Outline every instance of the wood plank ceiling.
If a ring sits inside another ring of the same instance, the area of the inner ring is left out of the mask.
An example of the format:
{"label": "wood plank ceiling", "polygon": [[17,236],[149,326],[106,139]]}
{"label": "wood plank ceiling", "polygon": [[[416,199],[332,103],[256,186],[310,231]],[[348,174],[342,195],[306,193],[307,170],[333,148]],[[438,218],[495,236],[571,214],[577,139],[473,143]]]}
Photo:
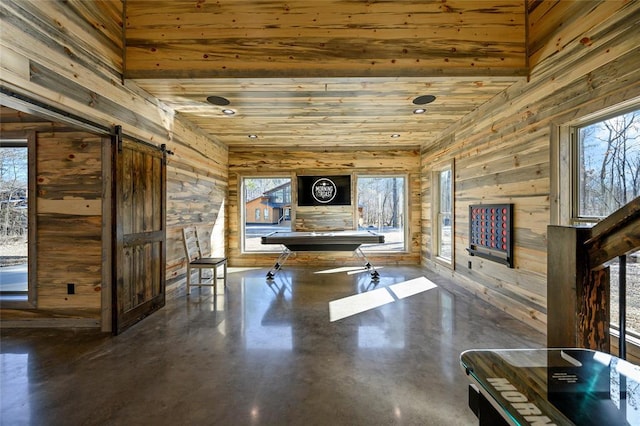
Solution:
{"label": "wood plank ceiling", "polygon": [[[436,1],[314,0],[265,1],[231,0],[125,0],[125,78],[130,79],[230,148],[252,146],[282,148],[393,147],[420,147],[435,141],[441,131],[527,74],[525,0],[440,0]],[[432,94],[436,100],[427,104],[415,104],[416,97]],[[229,105],[212,104],[206,100],[210,96],[224,97]],[[413,114],[416,108],[427,109],[424,114]]]}

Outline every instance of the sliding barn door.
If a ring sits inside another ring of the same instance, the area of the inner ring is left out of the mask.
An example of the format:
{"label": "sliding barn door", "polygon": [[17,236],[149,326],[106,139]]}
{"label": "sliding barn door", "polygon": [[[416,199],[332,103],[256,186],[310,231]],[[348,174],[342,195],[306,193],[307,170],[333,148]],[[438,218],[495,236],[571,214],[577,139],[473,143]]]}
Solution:
{"label": "sliding barn door", "polygon": [[113,150],[114,180],[113,184],[114,192],[114,251],[113,255],[115,288],[113,290],[113,332],[117,334],[165,305],[165,268],[166,152],[153,146],[124,139],[118,134],[114,139]]}

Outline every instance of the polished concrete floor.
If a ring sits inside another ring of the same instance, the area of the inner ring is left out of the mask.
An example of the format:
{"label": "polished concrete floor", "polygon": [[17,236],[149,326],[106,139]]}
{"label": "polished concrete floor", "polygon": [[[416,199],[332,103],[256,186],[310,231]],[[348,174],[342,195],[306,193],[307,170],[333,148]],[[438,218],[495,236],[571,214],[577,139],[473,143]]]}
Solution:
{"label": "polished concrete floor", "polygon": [[467,404],[467,379],[458,362],[461,351],[473,348],[544,347],[544,336],[426,270],[415,267],[386,267],[380,271],[382,276],[376,286],[368,275],[288,266],[269,284],[265,279],[266,269],[230,269],[228,288],[214,297],[208,288],[169,301],[166,307],[116,337],[78,330],[24,329],[2,329],[0,352],[1,408],[0,425],[468,425],[477,423]]}

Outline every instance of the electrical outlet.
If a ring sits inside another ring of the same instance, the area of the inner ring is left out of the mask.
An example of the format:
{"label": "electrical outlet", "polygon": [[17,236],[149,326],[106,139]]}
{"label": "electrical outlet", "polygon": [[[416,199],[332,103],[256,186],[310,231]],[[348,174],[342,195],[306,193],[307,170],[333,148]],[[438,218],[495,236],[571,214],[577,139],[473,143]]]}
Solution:
{"label": "electrical outlet", "polygon": [[75,294],[75,283],[67,283],[67,294]]}

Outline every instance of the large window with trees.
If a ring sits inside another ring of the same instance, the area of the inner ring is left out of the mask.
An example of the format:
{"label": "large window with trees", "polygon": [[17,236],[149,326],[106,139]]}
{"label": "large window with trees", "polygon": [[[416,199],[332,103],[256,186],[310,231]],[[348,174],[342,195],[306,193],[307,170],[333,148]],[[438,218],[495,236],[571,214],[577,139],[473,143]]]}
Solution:
{"label": "large window with trees", "polygon": [[453,202],[454,198],[453,187],[453,162],[446,162],[441,164],[434,166],[432,176],[432,216],[433,228],[432,239],[433,243],[432,248],[436,260],[446,265],[453,266]]}
{"label": "large window with trees", "polygon": [[[559,212],[559,223],[564,224],[593,224],[606,217],[640,195],[640,107],[636,101],[629,106],[618,107],[613,114],[609,111],[603,114],[597,114],[572,125],[560,129],[561,139],[557,159],[559,190],[557,197],[560,201],[560,207],[569,210],[569,215]],[[640,299],[634,296],[635,292],[627,291],[627,334],[640,339]],[[619,299],[618,289],[619,261],[610,261],[611,303],[610,322],[614,328],[618,325]],[[640,287],[640,251],[627,255],[626,275],[627,289]],[[569,184],[563,184],[564,174],[562,157],[566,155],[570,160]],[[567,132],[568,137],[562,137],[563,130]]]}
{"label": "large window with trees", "polygon": [[243,244],[242,248],[244,252],[275,251],[280,251],[281,247],[277,245],[262,245],[260,237],[274,231],[291,231],[291,177],[278,177],[246,177],[242,179],[242,203],[244,207],[242,217],[242,240]]}
{"label": "large window with trees", "polygon": [[28,294],[28,242],[29,206],[28,199],[29,195],[28,178],[28,145],[26,140],[0,140],[0,296],[3,301],[15,300],[20,301],[26,301]]}
{"label": "large window with trees", "polygon": [[364,250],[406,251],[406,230],[407,221],[406,214],[406,176],[371,176],[357,175],[358,224],[359,228],[371,230],[384,235],[385,239],[385,244],[367,245],[363,246]]}
{"label": "large window with trees", "polygon": [[613,117],[572,128],[572,139],[575,145],[574,151],[576,167],[573,168],[575,193],[574,202],[574,218],[578,221],[598,220],[605,217],[640,195],[640,110],[636,109]]}
{"label": "large window with trees", "polygon": [[[385,235],[385,244],[362,245],[362,250],[389,251],[406,251],[407,222],[406,217],[406,176],[376,176],[362,175],[357,177],[357,200],[358,228],[372,231]],[[276,176],[274,177],[244,177],[241,182],[242,203],[244,207],[242,217],[242,251],[248,252],[281,251],[278,245],[262,245],[260,237],[274,231],[292,231],[292,206],[291,177]]]}

